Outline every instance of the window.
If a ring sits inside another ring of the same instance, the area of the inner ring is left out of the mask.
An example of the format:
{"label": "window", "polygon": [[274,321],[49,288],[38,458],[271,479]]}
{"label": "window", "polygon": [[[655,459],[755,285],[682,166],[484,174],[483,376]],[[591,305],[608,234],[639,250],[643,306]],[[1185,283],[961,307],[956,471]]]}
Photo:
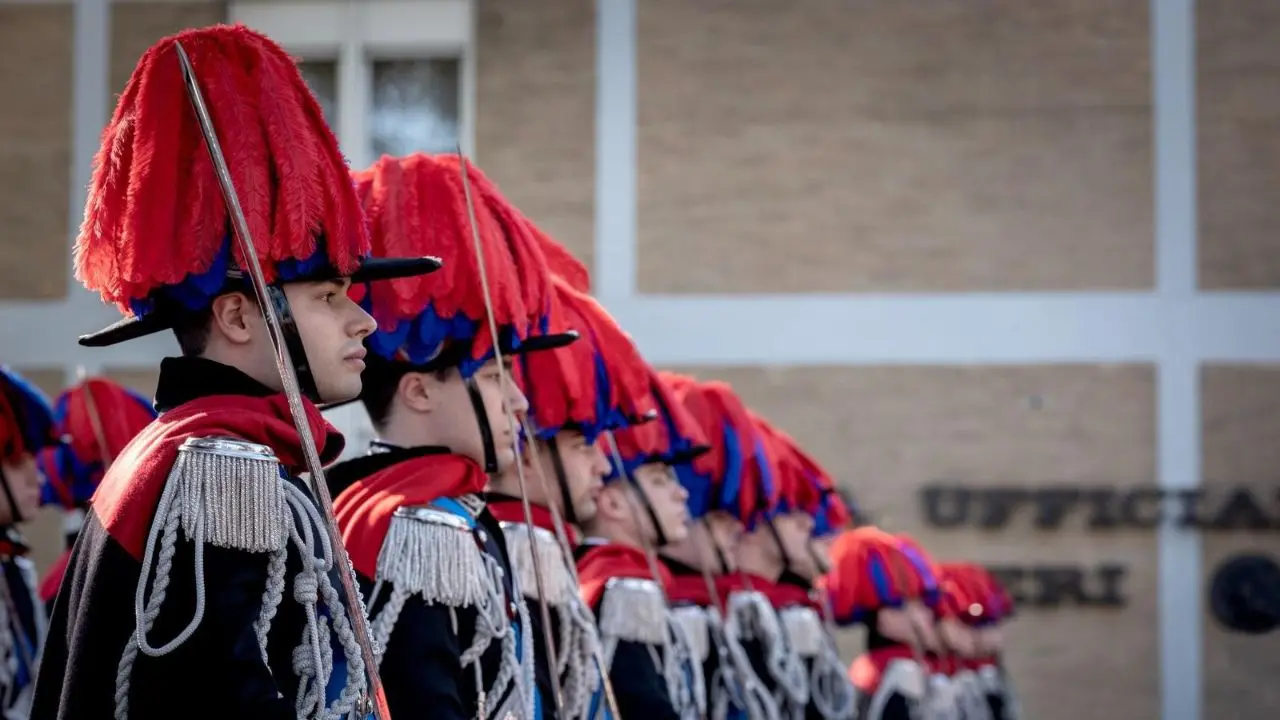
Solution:
{"label": "window", "polygon": [[266,0],[233,0],[230,5],[231,19],[261,30],[299,58],[302,75],[316,96],[353,169],[365,167],[382,154],[401,155],[416,151],[449,152],[460,146],[469,154],[474,154],[471,123],[474,91],[473,0],[317,0],[283,3]]}
{"label": "window", "polygon": [[402,155],[416,151],[433,152],[455,151],[459,143],[460,64],[456,57],[407,60],[380,60],[373,63],[373,99],[371,131],[372,150],[375,157],[385,154]]}

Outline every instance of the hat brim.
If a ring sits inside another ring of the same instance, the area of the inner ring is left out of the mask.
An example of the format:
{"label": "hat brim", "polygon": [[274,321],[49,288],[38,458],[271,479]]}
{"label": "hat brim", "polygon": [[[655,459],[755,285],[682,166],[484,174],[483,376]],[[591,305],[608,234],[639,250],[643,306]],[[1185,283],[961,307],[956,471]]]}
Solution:
{"label": "hat brim", "polygon": [[[103,347],[117,344],[174,328],[180,316],[180,311],[170,307],[160,307],[143,317],[126,317],[101,330],[81,336],[77,340],[82,347]],[[365,258],[358,269],[350,277],[353,282],[368,282],[423,275],[433,272],[442,266],[441,260],[435,257],[425,256],[414,258]],[[316,273],[295,279],[290,282],[317,282],[342,277],[329,267]]]}
{"label": "hat brim", "polygon": [[563,333],[554,333],[529,337],[521,341],[520,346],[514,350],[504,349],[504,353],[518,355],[562,348],[578,340],[581,335],[576,331],[571,330]]}
{"label": "hat brim", "polygon": [[[504,355],[513,356],[565,347],[578,339],[581,335],[576,331],[571,331],[529,337],[522,341],[518,349],[507,348],[502,349]],[[423,372],[427,372],[446,369],[461,363],[468,349],[467,343],[459,343],[447,349],[434,359],[416,369]],[[366,359],[366,372],[374,368],[375,363],[392,361],[383,359],[375,353],[371,353]],[[322,406],[323,410],[338,408],[360,400],[359,397]]]}

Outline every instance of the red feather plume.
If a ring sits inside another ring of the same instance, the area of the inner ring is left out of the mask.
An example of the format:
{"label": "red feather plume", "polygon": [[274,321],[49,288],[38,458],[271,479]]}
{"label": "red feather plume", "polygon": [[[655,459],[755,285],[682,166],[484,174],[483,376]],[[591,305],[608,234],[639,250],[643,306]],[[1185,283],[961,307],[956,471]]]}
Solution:
{"label": "red feather plume", "polygon": [[432,255],[442,258],[443,268],[427,277],[413,277],[374,283],[371,290],[373,314],[384,330],[417,317],[430,308],[442,319],[465,317],[479,324],[472,346],[472,357],[480,358],[493,348],[467,196],[469,191],[475,218],[474,234],[479,234],[496,325],[513,330],[523,339],[545,319],[550,333],[568,329],[552,285],[548,267],[538,247],[533,225],[501,196],[485,175],[468,161],[465,187],[458,155],[414,154],[399,158],[384,156],[368,169],[353,174],[357,193],[369,218],[375,256]]}
{"label": "red feather plume", "polygon": [[[229,215],[183,82],[176,46],[180,42],[190,59],[210,113],[267,280],[277,278],[276,262],[311,258],[322,237],[329,262],[341,273],[351,273],[369,250],[369,236],[337,142],[293,60],[272,40],[243,26],[221,25],[182,32],[157,42],[140,59],[102,136],[75,251],[75,275],[86,287],[130,314],[130,300],[142,299],[158,287],[178,284],[187,276],[208,271],[230,230]],[[243,266],[245,260],[236,248],[234,258]]]}
{"label": "red feather plume", "polygon": [[[771,465],[774,461],[771,452],[760,457],[757,446],[758,433],[750,412],[737,394],[727,383],[716,381],[704,382],[676,374],[662,373],[662,377],[700,428],[711,450],[693,461],[694,472],[711,479],[714,485],[719,486],[730,480],[727,476],[736,465],[741,468],[739,491],[736,504],[739,517],[746,520],[762,509],[775,507],[778,499],[776,482],[772,488],[764,487],[761,461]],[[725,439],[726,431],[734,436],[736,453]]]}
{"label": "red feather plume", "polygon": [[937,590],[936,585],[917,571],[897,537],[875,527],[863,526],[842,533],[832,544],[829,552],[832,570],[827,576],[825,584],[836,621],[843,623],[856,622],[881,609],[900,607],[904,602],[921,598]]}
{"label": "red feather plume", "polygon": [[[647,367],[631,339],[596,300],[575,290],[563,279],[556,277],[552,283],[565,322],[581,335],[577,341],[558,349],[522,355],[522,378],[536,424],[541,430],[554,431],[572,425],[594,430],[614,429],[624,423],[636,423],[654,412],[655,404],[651,393]],[[608,387],[600,387],[597,376],[597,363],[602,363]],[[613,416],[601,417],[601,410]]]}
{"label": "red feather plume", "polygon": [[591,289],[590,273],[587,267],[566,248],[546,233],[539,230],[537,236],[542,252],[547,261],[552,273],[563,279],[578,292],[589,293]]}
{"label": "red feather plume", "polygon": [[137,396],[113,381],[101,378],[90,378],[67,390],[59,398],[56,405],[59,415],[57,430],[78,458],[85,462],[96,461],[107,467],[141,430],[155,418],[155,412]]}

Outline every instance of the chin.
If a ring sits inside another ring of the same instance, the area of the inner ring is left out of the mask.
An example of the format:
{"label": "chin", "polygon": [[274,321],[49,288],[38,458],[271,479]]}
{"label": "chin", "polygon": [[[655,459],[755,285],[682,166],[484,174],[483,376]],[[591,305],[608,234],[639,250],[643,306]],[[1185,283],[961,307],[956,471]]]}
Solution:
{"label": "chin", "polygon": [[689,536],[688,526],[683,524],[667,534],[668,544],[676,544],[685,541]]}
{"label": "chin", "polygon": [[362,388],[362,381],[358,377],[327,387],[317,388],[319,396],[324,404],[341,403],[354,400],[360,395]]}
{"label": "chin", "polygon": [[587,523],[593,520],[597,514],[598,510],[598,505],[594,502],[587,502],[580,504],[575,504],[574,513],[576,518],[579,523]]}

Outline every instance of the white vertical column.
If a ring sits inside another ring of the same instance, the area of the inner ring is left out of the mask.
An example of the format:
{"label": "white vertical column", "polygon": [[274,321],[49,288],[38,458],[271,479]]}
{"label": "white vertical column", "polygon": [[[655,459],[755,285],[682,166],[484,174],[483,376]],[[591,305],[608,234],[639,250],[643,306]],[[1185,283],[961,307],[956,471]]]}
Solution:
{"label": "white vertical column", "polygon": [[357,3],[348,3],[345,9],[346,19],[343,25],[338,57],[337,103],[338,107],[338,138],[350,166],[355,169],[365,168],[373,162],[372,145],[369,129],[369,120],[372,110],[372,66],[366,55],[364,15]]}
{"label": "white vertical column", "polygon": [[[111,0],[75,0],[73,7],[73,41],[71,127],[71,159],[68,204],[68,262],[66,268],[68,291],[63,309],[71,317],[103,315],[99,298],[86,291],[75,279],[71,259],[71,252],[83,217],[94,157],[99,147],[101,133],[110,116],[110,58]],[[64,381],[73,381],[77,370],[76,357],[64,357]],[[89,376],[99,373],[102,367],[90,359],[81,362]],[[54,332],[72,333],[77,330],[65,323],[59,323]]]}
{"label": "white vertical column", "polygon": [[479,52],[478,43],[478,22],[477,1],[467,2],[467,38],[462,48],[460,61],[460,85],[459,142],[462,152],[477,164],[483,166],[477,154],[476,137],[478,81],[477,57]]}
{"label": "white vertical column", "polygon": [[636,155],[637,114],[636,0],[597,0],[597,10],[595,247],[594,292],[612,308],[636,295],[637,218]]}
{"label": "white vertical column", "polygon": [[[1195,0],[1151,0],[1153,92],[1156,283],[1164,313],[1166,342],[1161,351],[1158,372],[1157,474],[1160,486],[1171,491],[1199,486],[1201,473],[1201,424],[1198,351],[1189,333],[1180,332],[1178,307],[1197,295],[1197,208],[1195,96]],[[1158,614],[1162,720],[1200,720],[1202,713],[1202,554],[1200,534],[1165,523],[1159,529]]]}

